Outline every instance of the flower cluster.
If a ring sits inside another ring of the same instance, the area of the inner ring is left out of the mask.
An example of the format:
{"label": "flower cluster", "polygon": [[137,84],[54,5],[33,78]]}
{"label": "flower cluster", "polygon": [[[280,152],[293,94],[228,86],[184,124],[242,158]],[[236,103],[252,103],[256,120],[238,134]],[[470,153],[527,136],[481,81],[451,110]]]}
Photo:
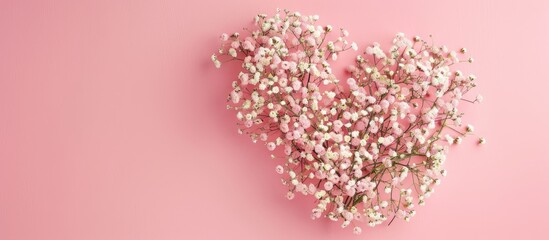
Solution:
{"label": "flower cluster", "polygon": [[[359,221],[374,226],[398,217],[408,221],[415,213],[415,205],[423,205],[446,172],[443,168],[449,145],[461,143],[463,138],[474,131],[473,126],[461,124],[463,114],[457,110],[462,101],[474,103],[482,100],[480,94],[475,100],[467,100],[463,96],[476,86],[475,77],[453,69],[455,63],[472,62],[472,58],[463,59],[466,50],[452,51],[444,46],[435,46],[417,37],[410,39],[401,33],[397,34],[389,51],[384,51],[377,42],[366,48],[363,54],[357,56],[354,64],[348,67],[349,77],[343,82],[333,74],[330,63],[336,60],[341,53],[348,50],[358,50],[357,44],[347,41],[348,32],[317,24],[318,16],[303,16],[299,12],[279,11],[272,18],[262,14],[255,16],[255,27],[245,36],[236,33],[222,35],[222,47],[211,58],[217,68],[222,62],[239,61],[243,68],[232,85],[228,108],[235,110],[239,123],[239,132],[250,136],[254,142],[263,142],[273,153],[273,158],[283,160],[275,169],[282,177],[282,183],[289,188],[288,199],[293,199],[296,193],[315,196],[315,205],[312,211],[312,219],[326,217],[334,221],[340,221],[342,227],[353,226],[355,234],[361,232]],[[482,137],[478,143],[486,142]]]}

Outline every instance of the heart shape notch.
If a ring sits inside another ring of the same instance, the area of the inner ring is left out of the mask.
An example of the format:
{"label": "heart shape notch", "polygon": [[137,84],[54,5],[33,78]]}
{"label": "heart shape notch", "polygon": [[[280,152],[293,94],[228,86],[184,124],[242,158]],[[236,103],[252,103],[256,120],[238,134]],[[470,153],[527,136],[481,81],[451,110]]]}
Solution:
{"label": "heart shape notch", "polygon": [[228,108],[236,111],[240,133],[249,135],[254,142],[263,142],[280,162],[275,171],[282,175],[282,183],[288,187],[287,199],[292,199],[296,193],[314,196],[315,205],[312,211],[312,219],[326,217],[334,221],[340,221],[343,228],[353,224],[353,231],[358,234],[362,231],[359,223],[364,222],[373,227],[384,222],[392,222],[396,217],[408,220],[415,215],[415,206],[424,204],[447,171],[442,168],[450,144],[460,144],[463,137],[473,134],[472,125],[463,125],[458,107],[461,102],[479,103],[483,98],[479,95],[473,100],[464,99],[464,95],[476,86],[475,77],[453,69],[456,63],[472,62],[472,58],[462,60],[466,50],[452,51],[444,46],[436,46],[416,37],[410,39],[401,33],[397,34],[389,51],[383,51],[377,42],[365,49],[347,69],[350,76],[342,82],[332,73],[331,62],[336,61],[339,54],[349,50],[358,50],[358,45],[347,41],[348,31],[341,29],[337,32],[329,25],[323,26],[317,25],[318,15],[306,16],[285,10],[271,17],[261,14],[256,16],[253,29],[246,29],[249,35],[244,37],[238,33],[221,35],[222,47],[211,58],[217,68],[223,62],[238,61],[243,65],[228,98]]}

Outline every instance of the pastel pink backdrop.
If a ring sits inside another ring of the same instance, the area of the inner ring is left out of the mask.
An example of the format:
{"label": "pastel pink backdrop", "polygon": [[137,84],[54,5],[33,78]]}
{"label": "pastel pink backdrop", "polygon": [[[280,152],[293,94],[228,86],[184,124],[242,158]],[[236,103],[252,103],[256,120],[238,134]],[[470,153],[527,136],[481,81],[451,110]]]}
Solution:
{"label": "pastel pink backdrop", "polygon": [[[549,52],[549,3],[545,1],[303,1],[267,2],[251,1],[142,1],[138,0],[48,1],[2,0],[0,4],[0,239],[402,239],[542,239],[546,234],[549,159],[547,137],[549,130],[546,122],[549,115],[547,93],[549,82],[545,74]],[[397,221],[389,227],[366,228],[362,236],[354,236],[349,229],[342,230],[334,223],[310,220],[311,199],[287,201],[267,149],[236,133],[234,113],[225,110],[225,98],[236,67],[217,71],[209,61],[210,54],[217,48],[219,33],[238,30],[258,12],[273,13],[278,6],[321,16],[321,22],[347,28],[362,49],[374,40],[386,45],[396,32],[425,36],[433,33],[435,41],[456,49],[465,46],[476,60],[468,70],[477,75],[484,103],[467,107],[467,119],[489,143],[479,148],[472,138],[451,151],[447,164],[448,176],[411,223]]]}

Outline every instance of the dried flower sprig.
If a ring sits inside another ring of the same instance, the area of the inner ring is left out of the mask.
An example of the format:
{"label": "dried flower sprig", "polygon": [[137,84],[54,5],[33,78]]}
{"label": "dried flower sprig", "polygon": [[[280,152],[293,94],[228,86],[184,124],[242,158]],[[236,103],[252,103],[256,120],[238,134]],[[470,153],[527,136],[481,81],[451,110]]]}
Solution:
{"label": "dried flower sprig", "polygon": [[[348,50],[358,50],[357,44],[347,41],[348,33],[344,28],[336,32],[331,25],[321,26],[317,24],[318,16],[303,16],[299,12],[279,11],[272,17],[262,14],[255,16],[255,27],[246,37],[237,33],[221,35],[223,46],[211,58],[217,68],[225,61],[240,61],[243,69],[232,84],[228,108],[236,110],[241,133],[249,135],[254,142],[262,141],[269,150],[283,149],[277,158],[284,161],[274,169],[282,176],[282,183],[289,187],[288,199],[293,199],[296,193],[315,196],[316,205],[312,210],[313,220],[324,216],[334,221],[341,221],[342,228],[354,224],[353,232],[358,234],[362,231],[358,222],[365,222],[372,227],[398,217],[408,221],[415,213],[415,205],[423,205],[447,172],[442,168],[450,144],[461,144],[463,138],[473,133],[474,126],[461,124],[463,113],[457,110],[461,102],[477,103],[482,101],[482,96],[478,95],[474,101],[462,97],[476,86],[476,77],[454,69],[454,65],[461,62],[472,62],[472,58],[463,59],[464,48],[457,52],[427,42],[418,37],[410,39],[401,33],[397,34],[389,51],[385,51],[376,43],[366,49],[348,69],[350,77],[343,83],[332,73],[330,62],[336,61],[339,55]],[[479,143],[485,143],[484,138],[480,138]]]}

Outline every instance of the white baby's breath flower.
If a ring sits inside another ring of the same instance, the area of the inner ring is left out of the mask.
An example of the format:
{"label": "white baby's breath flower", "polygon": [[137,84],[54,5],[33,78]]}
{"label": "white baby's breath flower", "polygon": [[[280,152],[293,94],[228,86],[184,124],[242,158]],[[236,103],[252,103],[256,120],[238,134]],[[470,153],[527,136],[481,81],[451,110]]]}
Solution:
{"label": "white baby's breath flower", "polygon": [[353,49],[355,51],[359,50],[358,49],[358,45],[354,42],[352,42],[351,45],[351,49]]}
{"label": "white baby's breath flower", "polygon": [[216,55],[214,53],[212,56],[211,54],[211,59],[213,62],[216,68],[220,68],[221,66],[221,62],[218,60]]}
{"label": "white baby's breath flower", "polygon": [[481,103],[483,100],[484,99],[482,95],[478,94],[480,95],[477,95],[475,101]]}
{"label": "white baby's breath flower", "polygon": [[229,51],[230,57],[231,55],[234,59],[237,55],[237,53],[235,49],[234,48],[230,48]]}
{"label": "white baby's breath flower", "polygon": [[471,133],[474,131],[474,127],[472,125],[468,124],[466,127],[466,132]]}

